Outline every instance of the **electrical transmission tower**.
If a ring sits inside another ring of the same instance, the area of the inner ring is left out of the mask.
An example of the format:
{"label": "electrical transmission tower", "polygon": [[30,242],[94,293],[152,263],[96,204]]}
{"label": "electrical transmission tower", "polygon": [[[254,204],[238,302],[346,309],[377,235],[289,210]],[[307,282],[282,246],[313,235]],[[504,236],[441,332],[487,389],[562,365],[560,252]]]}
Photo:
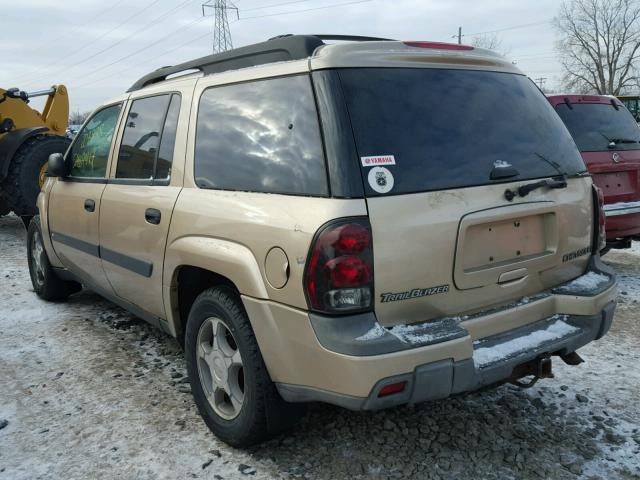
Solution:
{"label": "electrical transmission tower", "polygon": [[547,78],[545,77],[540,77],[535,79],[535,83],[538,84],[539,88],[544,91],[545,86]]}
{"label": "electrical transmission tower", "polygon": [[226,0],[209,0],[202,5],[203,16],[207,16],[205,12],[205,8],[209,8],[213,9],[214,23],[213,53],[223,52],[233,48],[232,40],[230,31],[228,18],[227,14],[228,10],[235,10],[238,20],[239,18],[238,8],[230,1]]}

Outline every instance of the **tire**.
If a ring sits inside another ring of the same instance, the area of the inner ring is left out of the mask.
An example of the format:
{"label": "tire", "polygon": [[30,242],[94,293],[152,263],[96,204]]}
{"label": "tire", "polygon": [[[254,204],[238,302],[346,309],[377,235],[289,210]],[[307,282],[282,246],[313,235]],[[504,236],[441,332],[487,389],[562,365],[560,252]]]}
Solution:
{"label": "tire", "polygon": [[[229,287],[215,287],[204,291],[195,299],[188,318],[185,339],[185,353],[188,373],[195,402],[205,422],[217,437],[231,446],[242,448],[267,440],[293,425],[304,414],[304,405],[287,403],[282,400],[269,376],[248,318],[237,294]],[[225,390],[219,387],[225,383]]]}
{"label": "tire", "polygon": [[64,153],[70,144],[70,140],[65,137],[49,135],[38,135],[25,141],[20,147],[12,158],[6,178],[3,184],[5,196],[12,210],[18,215],[34,215],[38,213],[36,205],[37,197],[40,190],[39,178],[41,170],[47,161],[50,154],[55,153]]}
{"label": "tire", "polygon": [[0,217],[4,216],[10,213],[11,212],[11,208],[8,203],[6,198],[5,198],[3,193],[0,190]]}
{"label": "tire", "polygon": [[27,231],[27,241],[28,263],[31,280],[35,293],[41,298],[48,301],[59,301],[64,300],[70,295],[82,289],[82,286],[76,282],[63,280],[58,277],[53,270],[47,256],[42,239],[42,232],[40,227],[39,216],[32,218]]}

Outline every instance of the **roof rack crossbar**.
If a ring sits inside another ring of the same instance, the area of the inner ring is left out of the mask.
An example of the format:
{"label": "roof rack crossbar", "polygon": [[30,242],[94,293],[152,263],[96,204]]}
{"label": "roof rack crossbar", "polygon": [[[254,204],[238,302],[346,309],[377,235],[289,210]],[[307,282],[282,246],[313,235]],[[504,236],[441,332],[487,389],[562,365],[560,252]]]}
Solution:
{"label": "roof rack crossbar", "polygon": [[192,70],[198,70],[207,75],[220,72],[283,61],[302,59],[310,57],[318,47],[325,45],[324,40],[367,41],[385,41],[389,39],[343,35],[289,35],[276,36],[265,42],[250,45],[219,53],[206,56],[179,64],[160,68],[138,79],[126,92],[131,92],[152,84],[166,80],[169,76]]}

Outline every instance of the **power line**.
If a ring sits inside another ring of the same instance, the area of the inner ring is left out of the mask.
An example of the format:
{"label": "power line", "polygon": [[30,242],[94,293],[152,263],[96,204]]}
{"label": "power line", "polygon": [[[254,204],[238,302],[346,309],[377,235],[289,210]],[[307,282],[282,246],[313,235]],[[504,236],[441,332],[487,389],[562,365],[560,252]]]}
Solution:
{"label": "power line", "polygon": [[108,64],[102,66],[98,68],[94,69],[88,74],[80,78],[86,78],[109,67],[140,53],[149,49],[161,42],[193,25],[203,21],[206,17],[200,17],[189,23],[167,34],[161,39],[153,42],[143,47]]}
{"label": "power line", "polygon": [[289,1],[275,4],[266,5],[261,7],[255,7],[248,9],[243,9],[243,12],[247,12],[266,9],[271,8],[293,4],[302,3],[308,2],[313,0],[291,0],[293,1]]}
{"label": "power line", "polygon": [[356,1],[346,2],[335,4],[318,7],[299,10],[278,13],[259,15],[247,17],[242,17],[237,21],[241,21],[251,19],[262,18],[282,15],[286,15],[306,12],[313,11],[330,8],[335,8],[349,5],[365,3],[373,1],[374,0],[358,0]]}
{"label": "power line", "polygon": [[526,24],[517,25],[489,31],[478,32],[465,34],[463,36],[474,36],[493,33],[498,33],[504,31],[513,30],[522,28],[526,28],[539,25],[552,23],[550,21],[541,21],[543,22],[538,22]]}
{"label": "power line", "polygon": [[[33,71],[18,77],[19,78],[25,78],[37,73],[45,71],[57,63],[62,58],[67,58],[75,56],[77,54],[119,28],[129,22],[149,9],[159,2],[161,0],[154,0],[146,6],[126,19],[125,21],[118,24],[114,27],[104,32],[97,37],[81,46],[70,54],[62,56],[47,64],[40,67]],[[122,0],[115,5],[117,5],[126,0]]]}
{"label": "power line", "polygon": [[[158,60],[166,55],[211,35],[209,31],[203,35],[199,35],[199,36],[188,41],[180,44],[170,49],[165,51],[159,55],[138,64],[138,66],[143,65],[151,64],[157,62]],[[93,81],[89,81],[81,84],[75,85],[72,84],[72,88],[81,88],[90,85],[94,85],[115,76],[130,72],[131,69],[128,66],[127,68],[119,70],[111,74],[101,77],[101,79]]]}
{"label": "power line", "polygon": [[[201,17],[178,29],[171,32],[161,39],[153,42],[135,51],[108,64],[102,66],[94,70],[81,78],[81,80],[92,76],[96,73],[127,59],[135,55],[151,48],[164,40],[170,36],[174,35],[187,28],[202,21],[206,17]],[[239,18],[242,20],[253,18],[258,18],[306,12],[349,5],[353,4],[366,3],[373,0],[359,0],[355,1],[345,2],[313,8],[273,14],[255,16],[253,17]],[[186,43],[192,43],[204,37],[209,34],[205,34]],[[81,86],[86,85],[93,82],[89,82],[78,85]],[[180,47],[169,50],[172,51]]]}
{"label": "power line", "polygon": [[69,30],[65,31],[63,34],[48,41],[48,43],[54,44],[59,40],[83,27],[86,27],[87,24],[93,21],[114,9],[127,0],[119,0],[113,4],[109,7],[101,11],[97,14],[93,16],[86,20],[81,24],[76,25]]}
{"label": "power line", "polygon": [[[56,74],[67,71],[85,63],[86,61],[90,60],[103,53],[112,49],[133,37],[140,34],[142,32],[151,28],[161,21],[163,20],[176,11],[191,3],[196,0],[184,0],[182,3],[154,19],[144,26],[132,32],[131,34],[124,37],[93,54],[84,58],[83,59],[68,66],[55,73]],[[106,67],[100,67],[98,70],[94,69],[91,73],[101,70]],[[112,63],[108,65],[114,64]]]}

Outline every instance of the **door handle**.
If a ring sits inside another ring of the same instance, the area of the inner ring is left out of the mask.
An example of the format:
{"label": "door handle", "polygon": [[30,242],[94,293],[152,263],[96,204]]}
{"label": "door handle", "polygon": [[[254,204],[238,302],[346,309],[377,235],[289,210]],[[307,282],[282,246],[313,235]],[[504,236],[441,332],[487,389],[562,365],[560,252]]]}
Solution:
{"label": "door handle", "polygon": [[94,212],[95,210],[95,201],[92,199],[86,199],[84,202],[84,209],[88,212]]}
{"label": "door handle", "polygon": [[158,210],[154,208],[147,208],[145,211],[145,221],[151,224],[157,225],[160,223],[161,219],[161,212]]}

